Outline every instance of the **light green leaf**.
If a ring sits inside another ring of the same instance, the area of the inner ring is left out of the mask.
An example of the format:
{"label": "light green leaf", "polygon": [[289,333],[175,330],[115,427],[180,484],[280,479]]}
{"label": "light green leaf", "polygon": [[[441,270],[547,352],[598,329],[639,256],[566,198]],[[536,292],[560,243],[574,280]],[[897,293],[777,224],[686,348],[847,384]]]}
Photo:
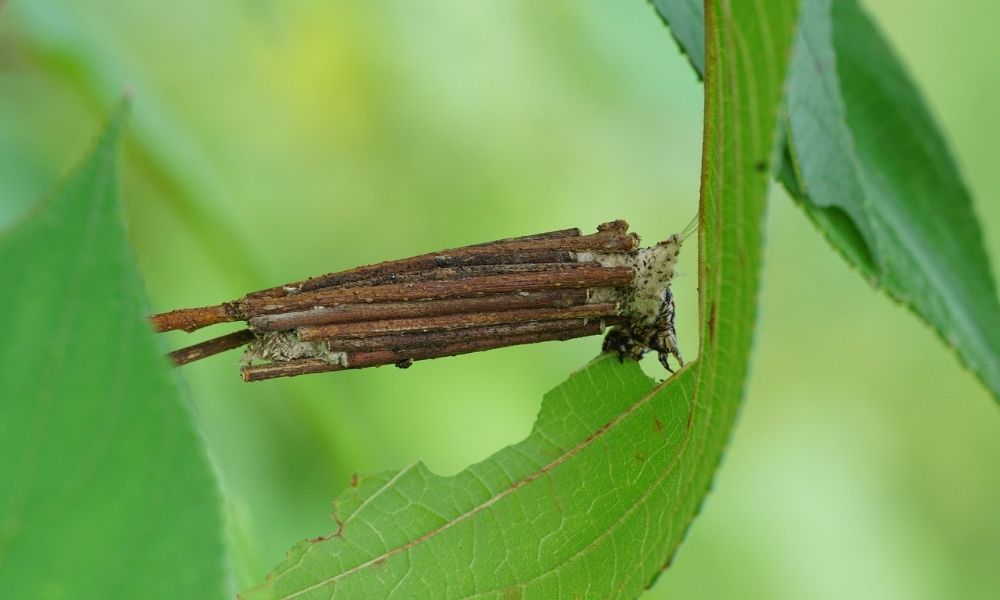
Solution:
{"label": "light green leaf", "polygon": [[419,464],[395,474],[360,480],[336,502],[336,531],[298,544],[262,586],[246,593],[246,598],[619,598],[634,598],[661,572],[676,550],[704,498],[730,432],[743,393],[755,319],[764,197],[769,177],[757,164],[771,159],[795,17],[794,1],[738,4],[723,11],[716,2],[709,12],[707,100],[699,281],[701,293],[702,357],[663,384],[655,385],[633,363],[600,357],[546,396],[533,432],[526,440],[453,477],[438,477]]}
{"label": "light green leaf", "polygon": [[[945,143],[919,93],[874,24],[853,0],[804,0],[801,28],[789,80],[789,139],[778,177],[832,245],[869,281],[926,321],[1000,401],[1000,305],[972,202]],[[658,13],[668,22],[696,70],[701,63],[701,40],[690,35],[699,16],[688,0],[653,0]]]}
{"label": "light green leaf", "polygon": [[119,200],[116,153],[127,111],[124,105],[116,113],[88,159],[48,202],[43,204],[0,238],[0,328],[5,332],[0,356],[0,591],[8,598],[220,598],[227,590],[218,497],[210,469],[170,369],[146,324],[143,294],[125,236]]}

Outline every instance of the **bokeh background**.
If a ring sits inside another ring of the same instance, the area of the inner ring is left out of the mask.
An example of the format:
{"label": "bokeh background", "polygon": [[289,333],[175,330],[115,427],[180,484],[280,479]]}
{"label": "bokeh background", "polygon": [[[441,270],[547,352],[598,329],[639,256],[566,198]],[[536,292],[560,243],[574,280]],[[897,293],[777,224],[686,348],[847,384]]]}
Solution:
{"label": "bokeh background", "polygon": [[[125,150],[124,193],[130,234],[154,311],[213,302],[309,275],[484,240],[624,218],[650,242],[682,228],[694,214],[698,193],[702,89],[665,29],[645,1],[423,0],[181,0],[165,3],[106,0],[11,0],[0,10],[0,225],[8,223],[56,184],[86,151],[103,118],[127,84],[135,89],[134,115]],[[777,188],[772,203],[758,342],[746,405],[713,491],[671,569],[646,598],[888,599],[997,598],[1000,579],[1000,409],[923,324],[869,288],[828,246]],[[406,372],[388,368],[247,385],[239,382],[235,355],[218,356],[182,371],[223,488],[234,579],[240,588],[259,581],[293,542],[333,530],[329,504],[355,473],[397,469],[421,459],[438,473],[452,473],[527,435],[544,393],[597,352],[596,338],[419,363]],[[1000,73],[995,32],[1000,4],[979,0],[869,0],[867,4],[908,65],[950,140],[976,201],[995,269],[1000,260],[1000,168]],[[676,284],[682,348],[695,355],[695,251],[689,246]],[[165,340],[172,348],[206,338],[177,333]]]}

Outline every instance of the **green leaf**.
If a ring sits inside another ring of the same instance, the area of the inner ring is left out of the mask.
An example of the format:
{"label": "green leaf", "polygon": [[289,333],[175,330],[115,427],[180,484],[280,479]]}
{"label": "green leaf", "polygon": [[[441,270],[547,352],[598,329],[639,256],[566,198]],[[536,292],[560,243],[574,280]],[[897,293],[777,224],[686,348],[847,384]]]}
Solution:
{"label": "green leaf", "polygon": [[602,356],[546,396],[534,430],[527,439],[452,477],[438,477],[419,464],[397,473],[357,481],[335,504],[336,532],[297,544],[264,584],[246,593],[246,598],[522,598],[635,597],[659,574],[672,557],[702,503],[732,427],[743,392],[755,318],[763,209],[768,176],[757,164],[771,159],[794,22],[795,2],[738,3],[725,13],[715,4],[709,12],[707,99],[699,284],[702,317],[702,358],[657,386],[633,363]]}
{"label": "green leaf", "polygon": [[847,218],[833,221],[842,236],[847,227],[853,227],[864,241],[873,265],[859,264],[862,272],[874,274],[874,283],[922,317],[1000,400],[1000,304],[971,200],[945,144],[919,94],[877,29],[853,0],[809,0],[806,9],[789,91],[791,134],[801,183],[809,199],[801,204],[812,214],[841,210]]}
{"label": "green leaf", "polygon": [[0,239],[0,327],[5,333],[0,355],[0,589],[11,598],[220,598],[227,590],[217,489],[186,404],[182,402],[172,373],[146,322],[142,289],[125,236],[118,191],[116,153],[127,112],[125,104],[114,115],[89,158],[58,192]]}
{"label": "green leaf", "polygon": [[[789,78],[789,141],[777,176],[831,244],[869,281],[926,321],[1000,401],[1000,305],[972,202],[943,139],[915,87],[873,23],[854,0],[804,0],[801,29]],[[654,4],[697,69],[701,63],[701,41],[691,35],[693,24],[700,16],[688,0],[654,0]]]}
{"label": "green leaf", "polygon": [[658,13],[668,26],[681,51],[687,56],[699,77],[704,79],[705,65],[704,24],[704,4],[702,0],[651,0]]}

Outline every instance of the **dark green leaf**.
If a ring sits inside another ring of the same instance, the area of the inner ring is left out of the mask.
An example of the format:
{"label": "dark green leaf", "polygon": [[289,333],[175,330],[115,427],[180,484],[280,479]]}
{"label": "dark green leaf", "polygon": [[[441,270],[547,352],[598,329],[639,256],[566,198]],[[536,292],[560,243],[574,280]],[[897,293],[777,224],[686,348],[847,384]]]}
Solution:
{"label": "dark green leaf", "polygon": [[140,284],[126,240],[119,202],[116,153],[127,110],[122,105],[87,160],[59,191],[0,239],[0,327],[6,336],[0,350],[0,595],[11,598],[220,598],[226,589],[218,500],[212,475],[173,376],[144,319],[145,307]]}
{"label": "dark green leaf", "polygon": [[794,2],[742,3],[723,15],[717,5],[709,12],[708,93],[701,226],[702,357],[663,384],[655,385],[632,363],[621,364],[606,356],[598,359],[546,396],[533,433],[524,441],[453,477],[438,477],[419,464],[398,473],[358,481],[336,502],[337,531],[297,545],[263,585],[247,593],[247,598],[522,598],[634,598],[664,567],[674,553],[705,496],[733,424],[745,383],[756,305],[763,209],[768,176],[756,166],[771,157],[794,22]]}
{"label": "dark green leaf", "polygon": [[658,13],[668,25],[682,52],[686,54],[696,72],[700,78],[704,78],[705,60],[704,33],[704,5],[702,0],[651,0]]}
{"label": "dark green leaf", "polygon": [[[871,282],[924,319],[1000,400],[1000,304],[969,195],[945,144],[919,94],[876,27],[853,0],[806,0],[789,83],[789,140],[778,175],[785,186],[835,248]],[[686,0],[654,0],[654,4],[698,69],[701,40],[690,38],[696,15]]]}
{"label": "dark green leaf", "polygon": [[[791,80],[790,96],[792,137],[809,202],[803,205],[812,213],[832,207],[843,211],[864,240],[874,265],[875,283],[926,320],[1000,400],[1000,304],[971,200],[946,146],[920,96],[885,41],[854,0],[837,0],[830,5],[830,0],[810,0]],[[804,103],[801,111],[794,105]]]}

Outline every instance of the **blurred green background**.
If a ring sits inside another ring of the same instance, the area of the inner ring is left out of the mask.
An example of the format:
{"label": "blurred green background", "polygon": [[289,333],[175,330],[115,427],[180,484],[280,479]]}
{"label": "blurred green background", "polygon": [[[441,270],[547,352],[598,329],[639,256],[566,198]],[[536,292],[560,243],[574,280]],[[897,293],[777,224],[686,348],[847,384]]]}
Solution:
{"label": "blurred green background", "polygon": [[[135,89],[134,114],[125,152],[124,193],[130,234],[154,311],[213,302],[305,276],[477,241],[624,218],[650,242],[683,228],[696,209],[699,175],[702,89],[667,32],[645,1],[498,1],[227,0],[160,3],[101,0],[12,0],[0,9],[0,225],[8,223],[56,184],[84,153],[104,116],[127,84]],[[926,327],[868,287],[829,248],[779,190],[774,190],[755,366],[742,417],[709,500],[670,570],[646,598],[895,599],[996,598],[1000,585],[1000,416],[996,404]],[[258,581],[298,539],[331,531],[330,502],[354,473],[396,469],[421,459],[438,473],[452,473],[527,435],[543,394],[597,352],[598,339],[583,339],[420,363],[406,372],[387,368],[246,385],[237,376],[236,355],[223,355],[183,369],[223,489],[234,576],[239,588]],[[1000,5],[984,0],[936,1],[872,0],[867,3],[912,72],[949,138],[977,203],[995,270],[999,260],[1000,69],[995,31]],[[681,348],[695,356],[695,251],[688,246],[676,286]],[[213,333],[166,336],[170,348],[197,341]]]}

